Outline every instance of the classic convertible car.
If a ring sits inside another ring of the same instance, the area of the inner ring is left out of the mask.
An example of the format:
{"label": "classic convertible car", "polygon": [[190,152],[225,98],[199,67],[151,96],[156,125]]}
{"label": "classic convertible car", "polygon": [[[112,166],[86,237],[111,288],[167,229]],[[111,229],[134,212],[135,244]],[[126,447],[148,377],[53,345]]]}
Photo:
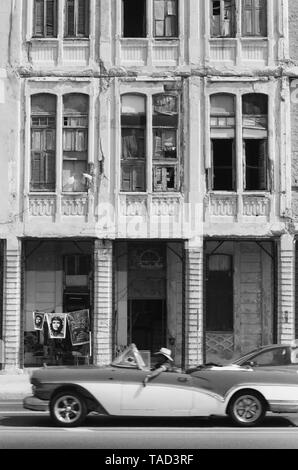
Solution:
{"label": "classic convertible car", "polygon": [[255,426],[261,423],[267,412],[282,413],[298,412],[298,373],[283,371],[256,370],[248,366],[244,367],[236,365],[202,368],[189,373],[181,372],[164,372],[151,380],[144,388],[143,380],[148,371],[141,354],[133,343],[125,349],[110,366],[54,366],[41,368],[34,372],[31,377],[33,396],[24,398],[23,407],[32,410],[49,411],[52,419],[58,426],[71,427],[82,425],[88,412],[96,412],[103,415],[117,416],[178,417],[229,416],[238,426]]}

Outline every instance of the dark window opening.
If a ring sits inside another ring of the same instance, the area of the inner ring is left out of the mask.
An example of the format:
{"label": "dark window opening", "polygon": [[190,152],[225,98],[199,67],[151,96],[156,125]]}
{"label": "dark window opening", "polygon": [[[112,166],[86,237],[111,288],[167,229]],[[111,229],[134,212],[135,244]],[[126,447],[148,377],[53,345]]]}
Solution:
{"label": "dark window opening", "polygon": [[234,175],[234,141],[231,139],[213,139],[212,142],[213,166],[213,181],[212,190],[220,190],[233,191],[235,190]]}
{"label": "dark window opening", "polygon": [[132,38],[146,37],[146,0],[123,0],[122,4],[123,6],[123,37]]}
{"label": "dark window opening", "polygon": [[218,255],[209,255],[207,261],[207,285],[206,320],[206,331],[223,332],[228,332],[233,331],[234,326],[233,313],[233,256],[220,254]]}
{"label": "dark window opening", "polygon": [[248,139],[244,141],[246,170],[245,177],[245,190],[267,190],[267,170],[266,166],[267,158],[267,141],[265,140]]}

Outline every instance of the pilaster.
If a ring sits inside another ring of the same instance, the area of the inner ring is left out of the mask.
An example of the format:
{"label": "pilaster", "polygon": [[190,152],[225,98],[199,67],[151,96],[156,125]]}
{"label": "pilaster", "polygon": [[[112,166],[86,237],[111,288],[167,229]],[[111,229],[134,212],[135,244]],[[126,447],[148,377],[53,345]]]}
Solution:
{"label": "pilaster", "polygon": [[94,363],[98,365],[107,364],[111,362],[112,358],[112,308],[113,263],[113,248],[112,241],[106,240],[96,240],[94,248],[94,309],[93,332],[93,353]]}

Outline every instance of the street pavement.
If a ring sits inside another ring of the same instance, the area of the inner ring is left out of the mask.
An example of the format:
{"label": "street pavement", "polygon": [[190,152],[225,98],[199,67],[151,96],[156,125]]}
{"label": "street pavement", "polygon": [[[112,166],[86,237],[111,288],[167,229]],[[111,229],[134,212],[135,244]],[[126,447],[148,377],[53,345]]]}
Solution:
{"label": "street pavement", "polygon": [[26,395],[31,395],[30,372],[20,370],[16,372],[0,371],[0,401],[13,400],[22,400]]}

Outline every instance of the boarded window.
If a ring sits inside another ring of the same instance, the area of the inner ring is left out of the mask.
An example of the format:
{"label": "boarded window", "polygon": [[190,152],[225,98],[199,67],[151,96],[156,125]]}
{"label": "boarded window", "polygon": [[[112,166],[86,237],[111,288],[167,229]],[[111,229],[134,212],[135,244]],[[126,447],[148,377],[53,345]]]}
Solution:
{"label": "boarded window", "polygon": [[234,140],[230,139],[212,139],[212,190],[235,191],[235,161]]}
{"label": "boarded window", "polygon": [[122,142],[121,151],[121,191],[142,192],[146,190],[146,159],[145,136],[146,125],[145,98],[140,95],[127,94],[122,96],[121,125],[121,138]]}
{"label": "boarded window", "polygon": [[124,37],[134,38],[139,37],[146,37],[146,0],[122,0],[122,8],[123,30],[122,32]]}
{"label": "boarded window", "polygon": [[56,96],[47,94],[32,95],[31,102],[31,166],[30,191],[55,191],[55,177],[56,155]]}
{"label": "boarded window", "polygon": [[267,0],[242,0],[242,36],[256,36],[267,37]]}
{"label": "boarded window", "polygon": [[34,0],[33,26],[33,37],[57,37],[57,0]]}
{"label": "boarded window", "polygon": [[245,190],[267,190],[267,140],[249,139],[244,139],[245,165]]}
{"label": "boarded window", "polygon": [[211,37],[235,37],[235,4],[234,0],[211,0],[211,32],[210,30]]}
{"label": "boarded window", "polygon": [[178,1],[176,0],[154,0],[154,7],[153,11],[154,19],[154,37],[178,37]]}
{"label": "boarded window", "polygon": [[87,37],[89,33],[89,0],[65,0],[65,37]]}
{"label": "boarded window", "polygon": [[63,191],[80,192],[86,191],[86,180],[83,174],[87,172],[88,148],[88,118],[89,100],[88,96],[80,94],[68,94],[63,97]]}

